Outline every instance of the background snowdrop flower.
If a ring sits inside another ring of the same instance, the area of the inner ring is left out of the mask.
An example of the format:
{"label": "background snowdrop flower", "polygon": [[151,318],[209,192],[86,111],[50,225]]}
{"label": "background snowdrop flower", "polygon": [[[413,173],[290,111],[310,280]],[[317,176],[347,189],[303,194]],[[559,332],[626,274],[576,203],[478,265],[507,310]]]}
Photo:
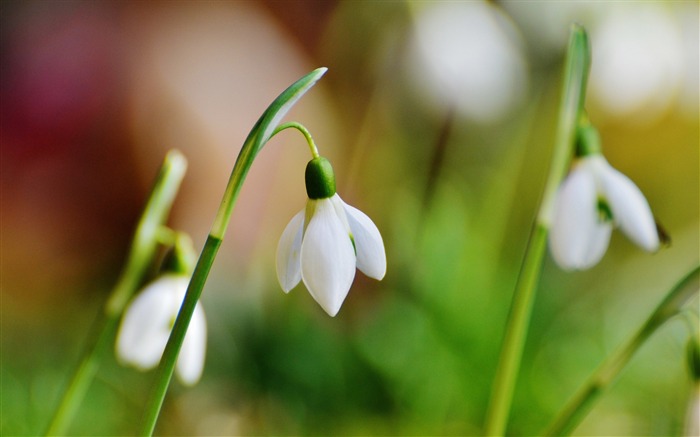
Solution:
{"label": "background snowdrop flower", "polygon": [[553,221],[550,233],[549,244],[554,259],[560,267],[570,270],[591,268],[602,258],[608,246],[612,227],[619,227],[632,241],[645,250],[652,252],[659,248],[659,239],[653,216],[648,203],[638,187],[627,177],[612,167],[601,154],[597,153],[579,158],[573,169],[561,185],[555,201]]}
{"label": "background snowdrop flower", "polygon": [[444,104],[457,110],[458,114],[481,123],[495,122],[503,118],[521,103],[526,94],[528,86],[528,67],[523,52],[523,42],[516,27],[502,10],[488,2],[479,0],[466,2],[430,2],[411,4],[411,9],[415,12],[414,33],[410,41],[407,70],[415,88],[422,94],[425,102]]}
{"label": "background snowdrop flower", "polygon": [[611,116],[647,124],[659,119],[674,102],[682,89],[686,59],[682,30],[679,21],[662,2],[647,2],[634,4],[621,2],[611,2],[599,21],[591,30],[592,45],[596,48],[592,53],[590,88],[592,101],[597,104]]}
{"label": "background snowdrop flower", "polygon": [[[184,297],[189,281],[189,277],[180,275],[164,275],[149,285],[130,303],[124,315],[117,335],[116,352],[118,359],[123,363],[144,370],[151,369],[159,363]],[[200,379],[204,364],[206,345],[206,322],[204,312],[199,302],[195,309],[177,361],[176,373],[183,384],[192,386]]]}
{"label": "background snowdrop flower", "polygon": [[326,158],[316,157],[308,163],[306,170],[306,187],[309,198],[305,209],[294,216],[283,232],[277,248],[277,271],[278,279],[284,291],[288,292],[302,280],[312,296],[331,317],[336,315],[347,295],[357,268],[370,277],[381,280],[386,273],[386,257],[382,238],[377,228],[370,218],[357,209],[345,203],[336,193],[333,169]]}

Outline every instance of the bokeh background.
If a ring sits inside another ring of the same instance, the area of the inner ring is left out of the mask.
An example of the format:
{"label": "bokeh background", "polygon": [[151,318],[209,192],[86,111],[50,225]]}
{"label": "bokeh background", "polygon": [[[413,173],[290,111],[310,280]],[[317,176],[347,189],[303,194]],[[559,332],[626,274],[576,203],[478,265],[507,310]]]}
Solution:
{"label": "bokeh background", "polygon": [[[284,296],[275,278],[274,250],[285,224],[305,203],[303,171],[309,156],[302,137],[289,131],[271,141],[253,166],[201,300],[210,326],[204,378],[193,389],[172,384],[157,430],[160,435],[468,435],[480,433],[515,280],[546,173],[556,127],[563,58],[571,21],[585,24],[592,38],[593,62],[587,104],[591,120],[600,130],[607,160],[638,184],[673,243],[656,254],[644,253],[617,232],[603,261],[587,272],[567,273],[545,260],[509,428],[512,435],[537,434],[604,358],[631,335],[677,280],[699,262],[699,15],[697,2],[363,2],[265,1],[92,2],[4,1],[0,5],[2,167],[1,434],[34,435],[43,432],[125,258],[133,229],[163,155],[178,147],[189,159],[189,170],[170,219],[171,226],[190,233],[198,249],[202,246],[241,143],[260,114],[278,93],[303,74],[321,65],[330,70],[286,118],[303,122],[336,169],[341,197],[370,215],[383,233],[388,258],[388,274],[380,283],[359,274],[339,315],[331,320],[301,286]],[[577,430],[575,435],[683,435],[692,390],[683,358],[689,329],[677,318],[655,334]],[[108,354],[69,433],[76,435],[120,435],[136,433],[153,375],[122,367]]]}

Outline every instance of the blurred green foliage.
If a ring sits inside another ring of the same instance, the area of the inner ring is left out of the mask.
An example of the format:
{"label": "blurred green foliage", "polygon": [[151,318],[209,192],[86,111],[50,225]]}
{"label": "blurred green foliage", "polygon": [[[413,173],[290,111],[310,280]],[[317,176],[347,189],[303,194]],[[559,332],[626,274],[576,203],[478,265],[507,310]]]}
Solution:
{"label": "blurred green foliage", "polygon": [[[285,296],[274,279],[274,247],[260,246],[247,264],[232,267],[216,262],[202,299],[210,327],[205,377],[188,391],[173,383],[155,433],[162,435],[470,435],[480,434],[514,284],[546,172],[555,129],[562,53],[530,60],[531,81],[526,101],[502,120],[486,125],[451,116],[449,106],[437,109],[423,104],[411,88],[401,63],[412,20],[409,12],[396,3],[341,2],[328,20],[315,57],[331,70],[325,82],[342,116],[340,158],[334,161],[341,195],[370,215],[383,233],[389,265],[387,277],[379,283],[358,275],[339,316],[329,319],[315,304],[301,284]],[[699,262],[699,120],[672,110],[651,124],[627,124],[606,120],[604,114],[589,114],[600,127],[604,151],[610,162],[640,185],[657,217],[674,239],[671,247],[653,255],[643,253],[617,233],[602,263],[587,272],[564,273],[548,258],[544,265],[509,427],[511,435],[537,434],[605,357],[635,331],[678,278]],[[3,435],[37,435],[45,428],[105,294],[116,267],[97,278],[89,277],[65,300],[60,293],[44,307],[28,310],[25,302],[2,290],[1,430]],[[681,321],[673,321],[653,336],[575,434],[580,435],[681,435],[691,386],[684,364],[687,330]],[[153,375],[121,367],[108,355],[70,431],[75,435],[126,435],[136,432]]]}

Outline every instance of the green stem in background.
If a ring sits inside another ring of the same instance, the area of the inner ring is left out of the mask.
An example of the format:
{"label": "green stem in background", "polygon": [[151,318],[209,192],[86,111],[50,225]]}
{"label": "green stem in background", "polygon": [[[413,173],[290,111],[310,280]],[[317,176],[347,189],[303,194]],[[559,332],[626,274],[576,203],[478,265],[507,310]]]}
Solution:
{"label": "green stem in background", "polygon": [[180,152],[173,150],[167,154],[159,172],[144,210],[138,223],[125,266],[106,304],[104,317],[100,315],[92,330],[92,340],[87,342],[80,362],[62,397],[46,432],[47,436],[64,434],[87,391],[97,371],[104,352],[110,343],[127,302],[142,282],[145,274],[153,262],[158,244],[158,235],[168,215],[187,168],[187,161]]}
{"label": "green stem in background", "polygon": [[193,243],[189,235],[183,232],[173,230],[162,225],[158,234],[159,241],[162,245],[170,249],[165,255],[161,263],[159,272],[162,274],[169,273],[174,273],[191,277],[197,258],[197,254],[194,248]]}
{"label": "green stem in background", "polygon": [[590,61],[590,51],[585,28],[573,24],[567,53],[557,135],[548,177],[536,220],[531,231],[527,247],[515,289],[496,372],[486,419],[485,430],[486,435],[504,436],[530,320],[535,294],[546,246],[546,240],[551,221],[554,200],[558,186],[566,174],[574,149],[574,141],[578,120],[582,113]]}
{"label": "green stem in background", "polygon": [[224,236],[239,192],[255,157],[274,133],[281,120],[289,110],[326,72],[327,68],[318,68],[300,79],[279,95],[265,111],[252,129],[241,148],[212,227],[196,265],[182,305],[157,370],[156,377],[151,397],[146,407],[142,431],[142,435],[148,436],[152,435],[172,376],[176,361],[196,304],[200,297],[209,272]]}
{"label": "green stem in background", "polygon": [[602,394],[621,372],[636,352],[654,332],[673,316],[679,313],[682,307],[694,293],[698,293],[700,271],[700,267],[696,267],[679,281],[635,334],[613,354],[608,357],[589,378],[584,385],[562,410],[543,434],[547,436],[558,436],[569,435],[582,420]]}

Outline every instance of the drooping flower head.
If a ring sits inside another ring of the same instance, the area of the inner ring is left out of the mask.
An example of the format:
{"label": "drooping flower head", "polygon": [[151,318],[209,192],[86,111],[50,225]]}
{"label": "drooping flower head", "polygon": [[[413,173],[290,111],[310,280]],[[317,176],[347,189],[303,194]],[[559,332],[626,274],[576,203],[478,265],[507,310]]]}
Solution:
{"label": "drooping flower head", "polygon": [[[116,353],[119,360],[123,363],[145,371],[158,365],[169,337],[189,283],[189,277],[185,275],[166,274],[144,288],[142,292],[134,298],[125,311],[117,336]],[[206,347],[206,322],[204,312],[199,302],[195,309],[176,364],[176,372],[183,385],[194,385],[200,378],[203,370]]]}
{"label": "drooping flower head", "polygon": [[552,224],[549,240],[549,245],[554,259],[560,267],[569,270],[580,270],[590,268],[599,262],[607,249],[613,227],[618,227],[627,237],[644,250],[652,252],[657,250],[660,242],[656,226],[649,204],[637,186],[627,177],[612,167],[600,152],[597,133],[593,127],[585,126],[580,133],[579,140],[578,155],[569,174],[561,185],[556,197]]}
{"label": "drooping flower head", "polygon": [[312,296],[331,317],[336,315],[346,297],[354,278],[356,268],[371,277],[381,281],[386,271],[386,259],[383,241],[378,229],[369,217],[357,209],[345,203],[336,192],[334,172],[329,161],[322,157],[316,157],[307,164],[305,176],[308,199],[305,209],[294,216],[283,232],[277,248],[277,276],[283,290],[287,293],[302,280]]}

